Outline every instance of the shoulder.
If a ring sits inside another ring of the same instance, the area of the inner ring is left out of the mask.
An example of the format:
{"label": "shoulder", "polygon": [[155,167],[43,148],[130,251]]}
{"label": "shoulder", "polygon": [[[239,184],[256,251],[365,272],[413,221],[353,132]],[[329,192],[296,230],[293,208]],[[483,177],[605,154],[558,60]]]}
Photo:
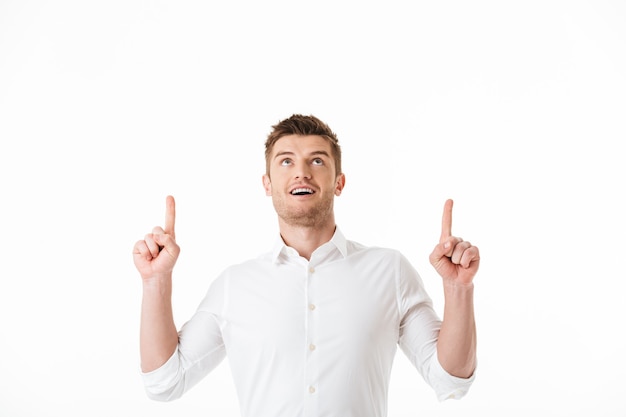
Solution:
{"label": "shoulder", "polygon": [[385,271],[392,274],[399,279],[421,280],[416,269],[409,259],[399,250],[394,248],[379,246],[367,246],[357,242],[351,241],[347,241],[346,247],[347,251],[346,259],[354,264],[358,264],[372,270]]}
{"label": "shoulder", "polygon": [[346,260],[353,263],[364,265],[368,268],[388,268],[389,272],[402,273],[408,269],[413,269],[407,257],[400,251],[394,248],[379,246],[367,246],[357,242],[351,241],[347,241],[346,249]]}
{"label": "shoulder", "polygon": [[220,274],[217,279],[227,280],[239,276],[245,276],[251,274],[257,274],[265,269],[272,264],[271,255],[270,253],[266,253],[254,258],[246,260],[227,266]]}
{"label": "shoulder", "polygon": [[373,257],[383,259],[394,260],[398,261],[402,259],[406,259],[402,253],[398,250],[393,248],[378,246],[369,246],[353,241],[346,241],[347,256],[366,257]]}
{"label": "shoulder", "polygon": [[208,310],[211,305],[211,310],[215,310],[217,306],[223,306],[223,300],[228,299],[228,294],[234,290],[240,288],[245,288],[250,282],[261,281],[258,279],[268,274],[263,272],[268,270],[269,261],[263,259],[260,257],[229,265],[224,268],[210,283],[204,299],[200,307]]}

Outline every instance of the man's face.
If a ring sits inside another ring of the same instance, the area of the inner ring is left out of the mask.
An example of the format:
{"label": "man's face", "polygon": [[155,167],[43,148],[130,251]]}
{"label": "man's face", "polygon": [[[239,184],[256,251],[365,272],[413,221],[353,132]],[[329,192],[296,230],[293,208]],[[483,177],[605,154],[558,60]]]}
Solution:
{"label": "man's face", "polygon": [[330,144],[323,137],[315,135],[304,136],[292,135],[283,137],[276,142],[272,151],[269,174],[263,176],[263,183],[267,195],[272,197],[273,203],[279,218],[287,224],[294,226],[313,227],[330,220],[334,222],[333,201],[335,195],[340,196],[345,180],[343,174],[336,175]]}

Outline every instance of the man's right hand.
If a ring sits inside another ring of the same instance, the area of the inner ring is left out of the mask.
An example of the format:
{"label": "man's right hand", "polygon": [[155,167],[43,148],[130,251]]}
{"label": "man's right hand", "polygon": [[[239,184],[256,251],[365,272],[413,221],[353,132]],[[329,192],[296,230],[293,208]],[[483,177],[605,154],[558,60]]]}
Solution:
{"label": "man's right hand", "polygon": [[165,228],[156,227],[140,241],[136,242],[133,251],[134,263],[141,276],[144,281],[153,279],[168,278],[170,277],[175,264],[180,252],[180,247],[176,244],[175,237],[175,199],[171,196],[167,196],[166,201],[166,205]]}

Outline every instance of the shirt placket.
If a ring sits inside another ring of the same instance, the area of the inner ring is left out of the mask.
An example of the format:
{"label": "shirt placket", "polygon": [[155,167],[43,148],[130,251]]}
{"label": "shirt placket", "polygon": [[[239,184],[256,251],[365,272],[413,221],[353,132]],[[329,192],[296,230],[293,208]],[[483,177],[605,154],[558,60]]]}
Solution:
{"label": "shirt placket", "polygon": [[317,294],[316,271],[314,265],[308,263],[305,270],[306,278],[305,304],[306,312],[306,331],[305,352],[306,358],[304,394],[305,396],[305,416],[314,416],[318,415],[320,389],[319,382],[319,347],[317,343],[319,339],[318,334],[318,315]]}

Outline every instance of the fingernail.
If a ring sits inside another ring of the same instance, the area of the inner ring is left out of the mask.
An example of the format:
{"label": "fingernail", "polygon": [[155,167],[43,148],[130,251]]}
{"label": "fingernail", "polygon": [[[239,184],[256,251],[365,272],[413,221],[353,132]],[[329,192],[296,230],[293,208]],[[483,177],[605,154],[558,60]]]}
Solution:
{"label": "fingernail", "polygon": [[448,249],[450,246],[450,242],[445,242],[443,247],[445,248],[443,249]]}

